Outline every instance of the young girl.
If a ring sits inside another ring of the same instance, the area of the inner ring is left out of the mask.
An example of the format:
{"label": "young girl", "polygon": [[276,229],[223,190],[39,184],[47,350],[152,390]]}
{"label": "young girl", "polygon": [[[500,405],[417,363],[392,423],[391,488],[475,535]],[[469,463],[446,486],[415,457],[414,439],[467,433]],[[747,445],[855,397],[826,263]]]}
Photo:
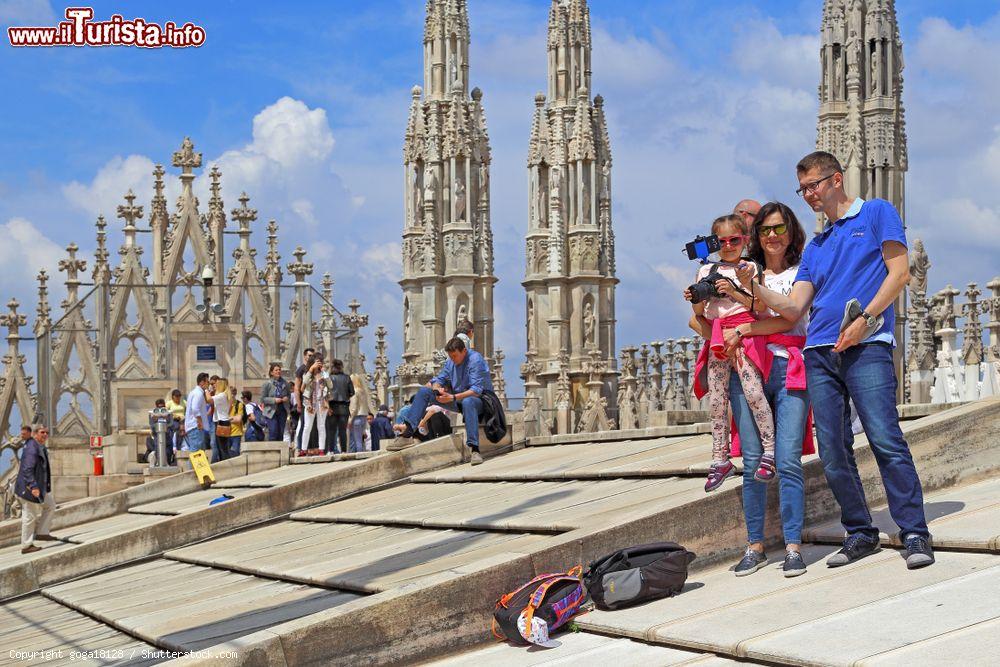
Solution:
{"label": "young girl", "polygon": [[317,427],[318,435],[316,454],[326,454],[326,416],[328,412],[328,399],[332,384],[329,374],[325,369],[322,355],[317,352],[312,363],[303,376],[302,383],[302,400],[305,407],[304,416],[303,436],[298,456],[310,455],[308,448],[314,421]]}
{"label": "young girl", "polygon": [[[763,338],[741,337],[742,343],[731,357],[726,354],[723,338],[724,331],[754,320],[753,309],[765,309],[764,304],[756,302],[742,290],[737,288],[738,280],[734,266],[720,264],[713,267],[724,277],[715,283],[716,290],[722,295],[692,305],[695,316],[713,330],[712,340],[707,341],[699,357],[695,386],[696,394],[704,395],[704,387],[700,383],[700,371],[707,366],[707,388],[710,399],[710,414],[712,423],[713,461],[705,486],[706,493],[716,489],[728,478],[736,474],[735,467],[729,459],[729,399],[728,390],[731,370],[735,367],[759,432],[764,452],[754,478],[768,482],[775,477],[774,448],[774,425],[772,413],[764,393],[762,374],[760,370],[766,346]],[[739,262],[746,242],[746,231],[740,218],[734,214],[717,218],[712,225],[711,233],[718,236],[720,243],[719,257],[721,261],[734,265]],[[711,263],[700,267],[695,281],[706,277],[713,268]],[[685,299],[691,301],[690,290],[685,290]]]}

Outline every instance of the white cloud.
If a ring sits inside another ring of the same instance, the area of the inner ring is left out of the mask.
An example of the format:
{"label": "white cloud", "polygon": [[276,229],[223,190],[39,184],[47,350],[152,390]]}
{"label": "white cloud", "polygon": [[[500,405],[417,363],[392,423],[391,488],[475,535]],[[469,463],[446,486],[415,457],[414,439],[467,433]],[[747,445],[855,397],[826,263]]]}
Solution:
{"label": "white cloud", "polygon": [[322,161],[331,153],[335,142],[328,124],[325,109],[310,109],[302,102],[285,96],[259,113],[253,118],[253,143],[246,150],[263,154],[286,168],[293,168],[301,164]]}
{"label": "white cloud", "polygon": [[64,196],[77,207],[95,216],[102,214],[111,221],[118,205],[123,202],[123,196],[130,189],[139,196],[143,196],[152,190],[154,162],[147,157],[139,155],[130,155],[126,157],[116,156],[102,166],[90,184],[86,185],[74,180],[62,188]]}
{"label": "white cloud", "polygon": [[33,322],[37,293],[35,279],[40,269],[46,270],[49,277],[50,305],[56,307],[64,292],[59,279],[58,262],[65,254],[64,249],[47,236],[31,222],[23,218],[15,217],[0,225],[0,238],[4,239],[0,246],[0,283],[4,288],[4,293],[0,295],[5,305],[9,297],[16,297],[21,303],[20,312],[28,314],[29,324]]}
{"label": "white cloud", "polygon": [[[328,161],[336,143],[324,109],[311,109],[303,102],[286,96],[281,98],[255,115],[252,122],[252,140],[241,148],[227,151],[207,164],[205,174],[213,166],[218,166],[222,172],[222,194],[224,201],[235,202],[241,191],[250,193],[256,202],[263,202],[273,206],[270,215],[283,218],[286,223],[300,222],[315,228],[334,219],[347,217],[351,214],[349,194]],[[207,196],[208,182],[204,174],[196,182],[196,190],[203,199]]]}

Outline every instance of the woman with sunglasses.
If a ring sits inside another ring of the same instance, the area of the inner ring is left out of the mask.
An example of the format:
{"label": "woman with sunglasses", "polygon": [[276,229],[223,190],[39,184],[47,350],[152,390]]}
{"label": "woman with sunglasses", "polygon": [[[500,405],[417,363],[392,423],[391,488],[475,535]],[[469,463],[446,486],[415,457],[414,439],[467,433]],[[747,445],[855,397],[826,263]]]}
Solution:
{"label": "woman with sunglasses", "polygon": [[[808,315],[793,324],[773,311],[768,311],[755,321],[744,323],[724,332],[727,349],[735,348],[743,338],[757,337],[768,341],[765,365],[770,364],[763,391],[775,417],[774,452],[778,477],[780,508],[786,553],[782,569],[785,577],[799,576],[807,570],[799,552],[804,512],[804,488],[801,455],[813,451],[811,427],[807,427],[809,408],[801,349],[804,345]],[[764,268],[764,285],[770,289],[787,295],[791,292],[805,242],[805,232],[791,209],[782,203],[772,202],[763,206],[755,217],[749,244],[749,258]],[[750,575],[768,562],[763,546],[767,497],[766,485],[759,482],[751,472],[764,453],[744,388],[737,382],[731,382],[729,390],[744,465],[743,504],[748,533],[748,543],[744,556],[734,569],[737,576]]]}
{"label": "woman with sunglasses", "polygon": [[[763,443],[763,453],[752,473],[757,480],[767,482],[775,477],[773,416],[763,390],[762,359],[765,351],[762,339],[744,338],[739,346],[727,351],[724,342],[724,332],[744,323],[754,322],[753,307],[758,306],[747,292],[737,287],[735,265],[740,262],[746,239],[746,231],[739,215],[728,215],[717,218],[712,225],[711,233],[720,239],[719,263],[701,265],[695,281],[705,279],[714,269],[723,277],[715,282],[716,295],[692,305],[694,316],[693,327],[707,339],[698,359],[695,372],[695,395],[699,398],[708,393],[712,428],[713,460],[705,485],[706,493],[719,488],[726,479],[737,473],[730,459],[730,433],[729,398],[732,369],[736,368],[738,377]],[[684,291],[685,300],[692,301],[692,294],[690,289]],[[702,377],[707,369],[707,378]]]}

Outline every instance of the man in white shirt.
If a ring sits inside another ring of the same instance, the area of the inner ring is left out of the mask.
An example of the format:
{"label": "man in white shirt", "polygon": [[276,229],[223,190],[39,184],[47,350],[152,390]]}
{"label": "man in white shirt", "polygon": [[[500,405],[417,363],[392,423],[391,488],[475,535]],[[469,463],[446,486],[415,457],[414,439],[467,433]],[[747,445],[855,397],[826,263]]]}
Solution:
{"label": "man in white shirt", "polygon": [[188,394],[185,415],[185,429],[188,446],[191,451],[207,449],[209,434],[207,430],[211,425],[205,392],[209,381],[209,374],[202,372],[197,377],[197,386]]}

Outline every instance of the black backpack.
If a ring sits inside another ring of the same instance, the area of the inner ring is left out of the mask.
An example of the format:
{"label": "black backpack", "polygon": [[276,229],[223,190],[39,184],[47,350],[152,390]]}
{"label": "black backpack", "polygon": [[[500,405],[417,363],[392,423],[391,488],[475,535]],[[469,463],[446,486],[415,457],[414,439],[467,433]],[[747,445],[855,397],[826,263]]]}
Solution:
{"label": "black backpack", "polygon": [[483,413],[480,417],[480,422],[483,426],[485,435],[490,442],[497,443],[501,441],[507,434],[507,425],[505,413],[501,402],[498,396],[491,390],[484,390],[481,396],[483,407]]}
{"label": "black backpack", "polygon": [[584,576],[584,582],[590,596],[598,608],[604,610],[614,610],[651,600],[672,596],[681,591],[688,576],[688,565],[695,559],[695,554],[672,542],[663,542],[631,547],[614,552],[592,562]]}

